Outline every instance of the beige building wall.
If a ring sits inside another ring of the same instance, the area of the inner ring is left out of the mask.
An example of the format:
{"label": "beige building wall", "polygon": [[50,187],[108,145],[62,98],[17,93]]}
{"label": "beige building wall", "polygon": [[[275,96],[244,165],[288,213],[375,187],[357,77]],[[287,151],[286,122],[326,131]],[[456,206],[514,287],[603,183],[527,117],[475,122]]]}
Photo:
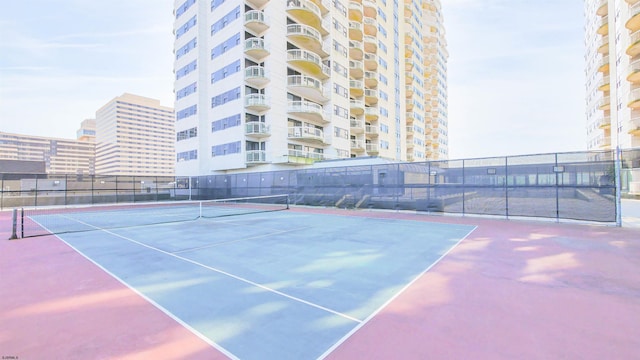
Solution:
{"label": "beige building wall", "polygon": [[175,153],[174,148],[175,139],[174,121],[174,113],[172,108],[160,105],[160,101],[136,95],[126,93],[121,96],[115,98],[99,109],[96,113],[96,174],[150,176],[174,176]]}
{"label": "beige building wall", "polygon": [[44,161],[46,166],[46,172],[49,174],[83,174],[90,175],[94,174],[95,146],[93,141],[89,141],[65,139],[6,133],[0,131],[0,160]]}

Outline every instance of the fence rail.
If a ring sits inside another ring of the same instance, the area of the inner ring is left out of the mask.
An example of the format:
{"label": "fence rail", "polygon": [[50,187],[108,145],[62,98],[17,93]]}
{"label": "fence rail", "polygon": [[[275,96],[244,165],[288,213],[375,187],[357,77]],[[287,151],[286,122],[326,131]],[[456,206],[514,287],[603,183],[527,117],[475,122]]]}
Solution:
{"label": "fence rail", "polygon": [[[323,167],[276,171],[184,177],[95,176],[38,174],[0,174],[0,208],[55,206],[125,202],[212,199],[249,196],[288,194],[292,204],[315,206],[394,209],[467,214],[568,219],[602,222],[616,222],[617,208],[616,195],[640,195],[640,149],[622,150],[619,172],[615,168],[615,153],[611,151],[561,153],[444,161],[329,167],[333,162],[319,163]],[[619,173],[621,194],[616,194],[616,173]]]}

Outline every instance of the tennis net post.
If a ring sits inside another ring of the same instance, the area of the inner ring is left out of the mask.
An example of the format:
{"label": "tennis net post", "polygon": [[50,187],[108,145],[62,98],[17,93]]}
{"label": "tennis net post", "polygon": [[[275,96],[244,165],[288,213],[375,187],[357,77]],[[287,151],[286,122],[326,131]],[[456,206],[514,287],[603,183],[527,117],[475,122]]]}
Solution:
{"label": "tennis net post", "polygon": [[12,218],[12,233],[10,238],[9,239],[9,240],[13,240],[18,239],[17,234],[17,216],[18,214],[17,209],[13,209]]}

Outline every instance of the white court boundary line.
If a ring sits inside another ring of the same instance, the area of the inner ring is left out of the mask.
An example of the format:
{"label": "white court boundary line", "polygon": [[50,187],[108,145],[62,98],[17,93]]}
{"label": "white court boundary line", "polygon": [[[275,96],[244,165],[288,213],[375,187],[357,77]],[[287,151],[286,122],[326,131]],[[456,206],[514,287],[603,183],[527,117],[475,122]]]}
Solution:
{"label": "white court boundary line", "polygon": [[403,293],[418,280],[422,277],[460,244],[464,240],[476,230],[478,226],[474,226],[466,235],[459,240],[448,250],[419,274],[399,291],[365,319],[356,326],[316,359],[321,360],[325,358],[329,355],[377,315],[393,301]]}
{"label": "white court boundary line", "polygon": [[144,247],[195,265],[218,273],[232,278],[248,284],[276,294],[284,297],[333,314],[358,323],[363,322],[361,320],[339,312],[325,307],[288,294],[282,292],[252,281],[219,269],[202,264],[198,262],[172,253],[132,239],[122,235],[117,234],[109,230],[99,228],[87,223],[85,223],[79,220],[75,220],[78,222],[104,232],[131,242]]}

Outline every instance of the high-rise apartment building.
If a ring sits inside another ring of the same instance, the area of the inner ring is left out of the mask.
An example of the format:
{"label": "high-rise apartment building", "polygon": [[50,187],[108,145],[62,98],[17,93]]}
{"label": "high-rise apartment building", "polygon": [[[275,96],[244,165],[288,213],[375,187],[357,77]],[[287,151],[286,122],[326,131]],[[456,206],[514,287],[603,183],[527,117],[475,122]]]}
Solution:
{"label": "high-rise apartment building", "polygon": [[160,101],[140,96],[125,93],[121,96],[114,98],[96,112],[96,174],[150,176],[169,176],[174,175],[175,156],[174,147],[176,136],[174,128],[175,115],[172,108],[160,105]]}
{"label": "high-rise apartment building", "polygon": [[196,175],[229,170],[252,171],[281,169],[310,164],[318,160],[373,156],[400,161],[421,161],[447,158],[447,138],[446,47],[439,0],[205,0],[177,0],[175,4],[175,43],[176,173],[182,175]]}
{"label": "high-rise apartment building", "polygon": [[586,61],[587,119],[588,149],[606,149],[640,147],[640,0],[585,0],[586,25],[585,29]]}
{"label": "high-rise apartment building", "polygon": [[46,174],[78,174],[89,175],[94,174],[95,146],[94,142],[90,140],[77,140],[7,133],[0,132],[0,160],[29,161],[44,161]]}

